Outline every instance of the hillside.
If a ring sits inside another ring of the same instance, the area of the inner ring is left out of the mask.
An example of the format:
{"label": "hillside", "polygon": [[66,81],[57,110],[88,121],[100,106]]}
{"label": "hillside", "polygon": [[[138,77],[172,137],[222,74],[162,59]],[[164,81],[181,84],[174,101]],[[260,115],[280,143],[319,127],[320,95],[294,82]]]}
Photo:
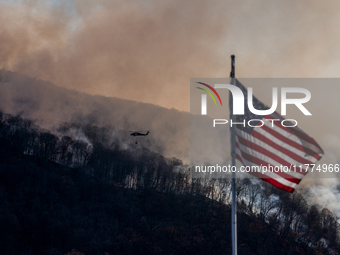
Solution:
{"label": "hillside", "polygon": [[4,112],[15,116],[19,115],[24,118],[32,120],[41,127],[51,130],[55,130],[61,125],[65,123],[75,123],[83,125],[94,125],[98,127],[106,127],[111,129],[111,141],[118,141],[127,148],[136,141],[130,137],[130,131],[149,130],[151,131],[150,135],[141,141],[145,147],[169,157],[176,157],[187,161],[189,157],[189,139],[190,133],[189,120],[189,113],[134,101],[102,96],[95,96],[59,87],[47,82],[2,69],[0,71],[0,109]]}
{"label": "hillside", "polygon": [[[5,255],[10,254],[76,254],[76,250],[88,255],[105,254],[211,254],[230,254],[230,180],[191,180],[186,172],[178,171],[176,167],[182,165],[181,161],[175,158],[167,158],[146,148],[132,150],[121,148],[118,143],[108,148],[101,143],[101,129],[87,128],[93,132],[89,137],[91,144],[65,137],[59,137],[27,120],[0,113],[0,253]],[[265,184],[244,179],[237,181],[239,254],[340,254],[340,230],[338,221],[327,208],[321,208],[317,205],[309,206],[301,194],[296,192],[292,195]]]}
{"label": "hillside", "polygon": [[[32,156],[16,155],[1,145],[0,162],[0,254],[66,254],[74,249],[86,254],[203,254],[229,254],[231,250],[230,231],[230,210],[227,205],[210,199],[196,191],[186,194],[176,194],[177,192],[159,192],[147,189],[137,190],[125,188],[114,182],[107,182],[87,175],[82,170],[65,167],[55,163],[42,161]],[[305,245],[296,241],[293,232],[282,241],[279,235],[264,221],[239,212],[239,254],[303,254],[316,254]]]}

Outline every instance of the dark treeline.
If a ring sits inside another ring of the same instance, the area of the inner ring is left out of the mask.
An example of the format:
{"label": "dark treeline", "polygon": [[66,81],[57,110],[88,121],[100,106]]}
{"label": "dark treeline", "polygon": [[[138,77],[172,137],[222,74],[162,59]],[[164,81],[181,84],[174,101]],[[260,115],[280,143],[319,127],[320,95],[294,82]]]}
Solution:
{"label": "dark treeline", "polygon": [[[142,147],[134,149],[122,149],[118,142],[110,142],[108,128],[100,128],[92,126],[66,125],[60,128],[57,135],[36,126],[32,121],[0,113],[0,254],[170,254],[230,254],[231,249],[230,224],[230,180],[191,180],[181,161],[174,158],[170,159]],[[300,193],[289,194],[259,181],[248,179],[237,180],[239,254],[340,254],[339,225],[337,219],[328,209],[308,204]],[[79,131],[77,138],[66,135],[70,129]]]}

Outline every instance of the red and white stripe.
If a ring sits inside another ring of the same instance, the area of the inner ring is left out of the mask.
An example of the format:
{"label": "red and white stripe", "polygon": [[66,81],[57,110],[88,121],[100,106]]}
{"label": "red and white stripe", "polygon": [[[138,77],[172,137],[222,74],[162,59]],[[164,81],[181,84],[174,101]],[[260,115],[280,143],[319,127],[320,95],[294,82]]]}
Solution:
{"label": "red and white stripe", "polygon": [[[285,172],[261,172],[251,174],[266,181],[281,189],[292,192],[307,172],[304,169],[300,172],[301,165],[305,168],[304,164],[314,164],[323,156],[323,151],[314,139],[297,127],[290,128],[282,126],[280,121],[267,121],[264,119],[278,119],[283,120],[283,117],[276,113],[268,116],[264,116],[263,120],[264,124],[262,127],[254,127],[250,134],[236,127],[236,158],[245,166],[288,166],[293,171]],[[296,166],[297,171],[295,173],[293,166]]]}

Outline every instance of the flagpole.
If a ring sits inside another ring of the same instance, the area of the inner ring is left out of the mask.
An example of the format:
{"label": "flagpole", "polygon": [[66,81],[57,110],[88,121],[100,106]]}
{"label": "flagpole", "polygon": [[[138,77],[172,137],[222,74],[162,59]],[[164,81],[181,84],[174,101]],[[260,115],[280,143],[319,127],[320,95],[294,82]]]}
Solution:
{"label": "flagpole", "polygon": [[[232,190],[232,242],[232,255],[237,255],[237,205],[236,196],[235,179],[236,175],[235,172],[232,172],[232,184],[231,182]],[[232,166],[235,166],[235,149],[236,145],[235,134],[235,127],[231,125],[231,135],[230,139],[231,143],[231,150]],[[230,84],[235,85],[236,85],[235,74],[235,55],[231,55],[231,65],[230,80]],[[232,111],[231,114],[232,123],[235,123],[235,117]],[[232,100],[232,96],[231,92],[229,92],[230,96],[229,95],[230,100]]]}

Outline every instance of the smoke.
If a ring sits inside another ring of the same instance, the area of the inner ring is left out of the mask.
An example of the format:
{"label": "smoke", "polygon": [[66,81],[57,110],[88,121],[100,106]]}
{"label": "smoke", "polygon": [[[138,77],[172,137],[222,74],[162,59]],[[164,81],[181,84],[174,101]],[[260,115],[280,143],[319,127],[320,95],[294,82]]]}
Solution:
{"label": "smoke", "polygon": [[[340,2],[302,1],[228,1],[220,0],[210,1],[182,0],[146,1],[99,0],[51,1],[32,0],[28,1],[0,1],[0,67],[42,79],[63,87],[93,94],[145,102],[185,111],[189,111],[189,79],[197,77],[228,77],[230,54],[236,54],[236,77],[338,77],[340,52],[336,51],[340,42],[338,14]],[[87,95],[71,91],[62,91],[52,86],[46,86],[41,81],[12,75],[9,80],[2,79],[0,107],[6,112],[19,114],[34,119],[44,126],[56,127],[60,122],[80,122],[116,126],[117,130],[153,130],[145,142],[161,153],[182,158],[188,157],[189,115],[172,109],[165,112],[143,103],[142,112],[139,104],[98,96],[91,99]],[[335,206],[339,199],[338,179],[304,179],[300,185],[313,200],[339,211]],[[329,156],[336,157],[339,153],[337,138],[327,140]]]}
{"label": "smoke", "polygon": [[335,216],[340,217],[340,201],[339,180],[335,178],[331,179],[325,179],[321,181],[317,184],[310,185],[304,189],[301,189],[303,193],[309,204],[317,204],[323,208],[327,208],[333,212]]}
{"label": "smoke", "polygon": [[317,1],[300,2],[292,1],[253,1],[240,2],[216,0],[212,1],[195,1],[165,0],[161,2],[151,0],[142,2],[137,0],[123,1],[119,0],[109,1],[44,1],[20,1],[0,2],[0,67],[49,81],[60,86],[89,93],[117,97],[150,103],[181,110],[189,111],[189,78],[202,77],[228,77],[229,54],[236,54],[237,77],[306,77],[337,76],[339,53],[331,50],[337,48],[339,40],[339,23],[337,17],[339,2],[325,3]]}
{"label": "smoke", "polygon": [[92,145],[88,138],[84,133],[82,130],[75,128],[71,128],[66,131],[67,132],[62,132],[63,137],[64,136],[68,136],[72,138],[74,140],[80,141],[92,146]]}
{"label": "smoke", "polygon": [[30,1],[26,4],[16,4],[2,3],[1,12],[9,14],[2,18],[1,39],[2,45],[0,67],[16,71],[50,81],[57,85],[90,93],[148,102],[172,108],[189,110],[188,94],[189,78],[202,75],[211,76],[215,74],[214,66],[218,66],[218,55],[215,49],[221,42],[215,38],[225,34],[224,27],[214,16],[222,16],[218,6],[222,1],[209,2],[175,1],[162,1],[164,2],[148,1],[144,3],[137,1],[74,1],[73,12],[69,5],[51,6],[38,1]]}
{"label": "smoke", "polygon": [[[340,172],[339,168],[340,162],[340,137],[336,135],[324,135],[322,139],[324,152],[325,152],[321,161],[317,162],[312,173],[311,170],[305,178],[302,181],[299,185],[298,190],[303,193],[309,204],[316,204],[322,207],[328,208],[330,210],[336,215],[334,216],[340,217],[340,177],[339,179]],[[324,172],[323,164],[329,168],[331,163],[333,167],[331,171]],[[335,164],[338,164],[336,168]],[[320,170],[317,170],[318,166]]]}
{"label": "smoke", "polygon": [[[29,119],[34,120],[36,124],[53,132],[69,136],[74,140],[88,141],[80,127],[89,126],[96,126],[99,134],[103,128],[103,137],[109,141],[102,142],[108,145],[119,143],[124,148],[134,148],[144,147],[168,157],[176,157],[187,162],[189,157],[189,138],[190,134],[189,119],[189,113],[178,111],[174,109],[168,109],[149,104],[115,98],[100,96],[92,96],[87,94],[58,87],[50,83],[21,75],[17,73],[0,70],[0,108],[3,112]],[[133,137],[129,134],[134,131],[147,131],[150,130],[150,135],[143,137]],[[76,128],[72,129],[74,123]],[[65,130],[64,126],[69,127]]]}

